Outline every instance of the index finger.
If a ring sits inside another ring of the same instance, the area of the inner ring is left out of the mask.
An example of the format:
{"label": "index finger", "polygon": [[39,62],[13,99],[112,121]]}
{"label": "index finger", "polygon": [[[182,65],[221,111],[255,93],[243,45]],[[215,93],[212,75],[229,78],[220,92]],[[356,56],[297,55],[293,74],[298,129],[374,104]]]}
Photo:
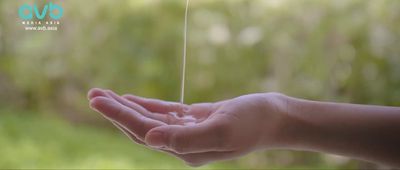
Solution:
{"label": "index finger", "polygon": [[107,118],[117,122],[136,135],[139,139],[143,140],[147,132],[151,129],[162,125],[166,125],[165,123],[148,118],[144,116],[132,109],[119,103],[114,100],[104,97],[96,97],[90,100],[90,106],[100,112]]}
{"label": "index finger", "polygon": [[187,111],[189,109],[187,105],[175,102],[163,101],[162,100],[146,98],[133,95],[129,94],[125,95],[123,95],[123,98],[127,99],[140,105],[151,112],[164,113],[172,112],[183,113]]}

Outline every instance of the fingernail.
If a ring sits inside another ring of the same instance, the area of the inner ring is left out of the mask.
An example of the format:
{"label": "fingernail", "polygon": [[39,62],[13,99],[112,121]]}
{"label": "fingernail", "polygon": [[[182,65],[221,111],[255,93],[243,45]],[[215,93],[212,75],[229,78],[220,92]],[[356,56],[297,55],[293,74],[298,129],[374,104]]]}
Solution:
{"label": "fingernail", "polygon": [[152,147],[158,147],[156,148],[164,147],[165,145],[165,137],[163,132],[157,131],[153,131],[155,132],[152,132],[147,135],[145,140],[146,144]]}

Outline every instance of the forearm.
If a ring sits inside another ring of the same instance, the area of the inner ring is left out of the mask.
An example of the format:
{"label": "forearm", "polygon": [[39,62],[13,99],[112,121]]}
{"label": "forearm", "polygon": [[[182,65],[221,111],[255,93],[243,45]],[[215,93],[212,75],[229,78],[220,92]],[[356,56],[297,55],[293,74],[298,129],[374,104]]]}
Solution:
{"label": "forearm", "polygon": [[305,150],[338,154],[360,159],[397,166],[400,166],[400,107],[394,107],[373,106],[349,104],[318,102],[289,98],[288,101],[287,113],[289,122],[286,131],[287,142],[285,147],[301,150]]}

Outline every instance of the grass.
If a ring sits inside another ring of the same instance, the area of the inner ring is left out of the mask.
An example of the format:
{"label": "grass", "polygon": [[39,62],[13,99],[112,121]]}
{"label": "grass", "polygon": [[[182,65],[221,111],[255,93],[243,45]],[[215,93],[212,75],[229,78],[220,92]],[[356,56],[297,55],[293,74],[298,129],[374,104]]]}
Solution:
{"label": "grass", "polygon": [[[126,137],[122,133],[104,128],[100,128],[82,125],[77,126],[56,118],[50,118],[32,113],[14,113],[11,111],[0,111],[0,169],[11,168],[35,168],[39,169],[50,168],[56,168],[69,169],[73,168],[86,169],[103,168],[118,169],[162,169],[190,169],[184,163],[177,159],[164,153],[153,151],[139,145],[134,144]],[[234,168],[234,164],[218,163],[202,167],[207,169],[222,168]]]}

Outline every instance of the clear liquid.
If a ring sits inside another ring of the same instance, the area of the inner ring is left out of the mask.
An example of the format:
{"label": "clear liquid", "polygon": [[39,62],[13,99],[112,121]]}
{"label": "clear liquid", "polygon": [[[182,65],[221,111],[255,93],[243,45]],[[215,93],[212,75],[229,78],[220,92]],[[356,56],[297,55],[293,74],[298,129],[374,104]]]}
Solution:
{"label": "clear liquid", "polygon": [[183,50],[182,65],[181,86],[180,103],[182,103],[183,105],[184,101],[185,85],[185,83],[186,67],[186,63],[187,45],[187,39],[188,21],[188,15],[189,1],[191,0],[186,0],[185,16],[184,23],[184,35]]}
{"label": "clear liquid", "polygon": [[174,123],[175,124],[188,126],[189,125],[194,125],[197,123],[197,119],[194,116],[190,115],[181,115],[176,112],[169,112],[169,114],[173,117]]}

